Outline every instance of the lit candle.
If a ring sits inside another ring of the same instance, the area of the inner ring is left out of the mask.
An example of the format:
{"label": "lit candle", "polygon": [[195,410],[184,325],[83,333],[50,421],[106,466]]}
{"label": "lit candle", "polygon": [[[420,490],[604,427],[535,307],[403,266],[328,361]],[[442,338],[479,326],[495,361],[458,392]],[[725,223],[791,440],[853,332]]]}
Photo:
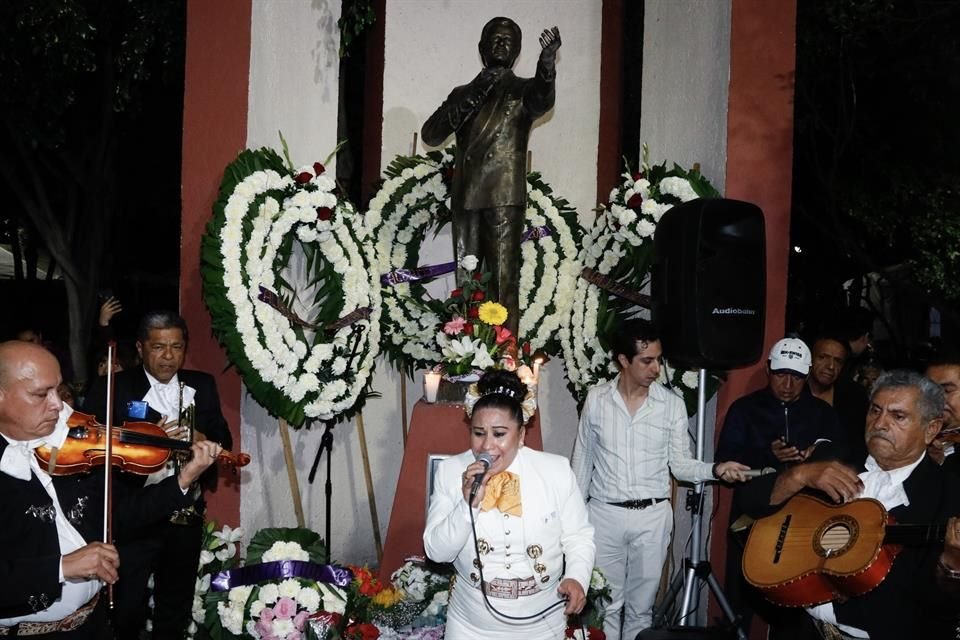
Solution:
{"label": "lit candle", "polygon": [[441,378],[441,373],[432,371],[426,371],[424,374],[424,395],[426,403],[435,403]]}
{"label": "lit candle", "polygon": [[533,384],[537,385],[539,382],[539,375],[541,363],[538,359],[533,362]]}

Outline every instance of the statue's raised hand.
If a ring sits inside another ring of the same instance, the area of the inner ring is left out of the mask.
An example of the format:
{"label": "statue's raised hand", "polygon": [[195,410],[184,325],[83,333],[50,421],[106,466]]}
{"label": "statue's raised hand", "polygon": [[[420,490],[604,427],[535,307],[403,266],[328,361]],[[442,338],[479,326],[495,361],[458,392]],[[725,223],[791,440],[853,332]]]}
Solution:
{"label": "statue's raised hand", "polygon": [[561,45],[561,39],[558,28],[555,25],[553,28],[544,30],[539,38],[542,49],[540,56],[541,60],[553,62],[556,56],[557,51]]}

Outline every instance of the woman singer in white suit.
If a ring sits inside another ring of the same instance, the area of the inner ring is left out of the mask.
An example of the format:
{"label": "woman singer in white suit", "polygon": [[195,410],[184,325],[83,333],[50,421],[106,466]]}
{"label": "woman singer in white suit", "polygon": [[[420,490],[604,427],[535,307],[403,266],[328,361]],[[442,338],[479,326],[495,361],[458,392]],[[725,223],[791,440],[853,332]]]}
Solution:
{"label": "woman singer in white suit", "polygon": [[[440,462],[423,538],[427,555],[436,562],[454,562],[456,572],[450,598],[445,637],[449,640],[484,638],[515,638],[552,640],[564,637],[565,615],[582,611],[594,562],[593,526],[589,522],[584,502],[567,458],[524,448],[525,425],[535,408],[535,398],[513,372],[490,369],[468,394],[466,411],[471,420],[469,450]],[[471,491],[475,477],[482,474],[482,480],[470,505]],[[471,527],[471,511],[476,529],[476,539]],[[489,470],[479,458],[487,460]]]}

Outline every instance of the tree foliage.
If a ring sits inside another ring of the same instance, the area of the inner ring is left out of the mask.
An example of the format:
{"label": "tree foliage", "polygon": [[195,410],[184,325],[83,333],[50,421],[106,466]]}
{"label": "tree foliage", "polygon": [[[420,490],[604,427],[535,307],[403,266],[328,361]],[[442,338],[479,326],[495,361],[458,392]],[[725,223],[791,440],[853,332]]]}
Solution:
{"label": "tree foliage", "polygon": [[[95,316],[97,293],[116,238],[116,222],[129,203],[130,185],[120,173],[123,147],[143,114],[143,90],[157,72],[182,63],[184,2],[139,0],[9,0],[0,4],[0,77],[4,90],[0,95],[0,186],[11,194],[12,215],[37,236],[64,273],[69,308],[70,344],[74,372],[85,372],[85,349]],[[144,180],[139,188],[148,193],[150,185]]]}
{"label": "tree foliage", "polygon": [[846,280],[877,272],[893,286],[954,317],[960,307],[960,281],[953,275],[960,272],[960,205],[955,187],[960,161],[957,153],[960,129],[953,123],[960,93],[960,43],[955,36],[960,26],[960,2],[911,0],[806,0],[798,3],[798,38],[796,86],[793,242],[804,252],[793,257],[790,278],[808,304],[830,307],[842,296],[840,285]]}

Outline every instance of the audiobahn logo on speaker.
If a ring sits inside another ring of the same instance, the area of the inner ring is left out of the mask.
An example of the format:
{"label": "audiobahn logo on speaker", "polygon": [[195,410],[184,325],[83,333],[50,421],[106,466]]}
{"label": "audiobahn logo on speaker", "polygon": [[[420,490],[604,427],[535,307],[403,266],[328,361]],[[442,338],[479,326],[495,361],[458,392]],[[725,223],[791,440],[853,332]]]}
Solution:
{"label": "audiobahn logo on speaker", "polygon": [[757,315],[757,310],[732,307],[721,308],[715,307],[713,310],[711,315],[729,315],[752,316]]}

